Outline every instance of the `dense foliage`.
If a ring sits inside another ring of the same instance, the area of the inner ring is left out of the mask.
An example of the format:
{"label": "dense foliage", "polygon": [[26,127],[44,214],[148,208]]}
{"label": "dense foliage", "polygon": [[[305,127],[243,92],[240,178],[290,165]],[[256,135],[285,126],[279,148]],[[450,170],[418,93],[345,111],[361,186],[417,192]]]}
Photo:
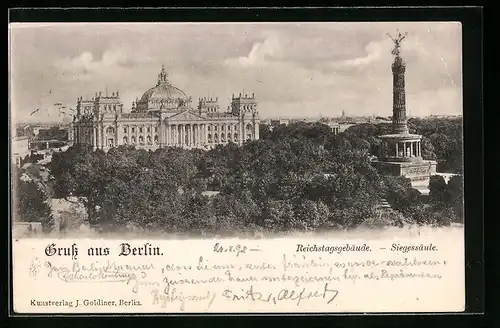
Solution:
{"label": "dense foliage", "polygon": [[[378,147],[377,135],[390,131],[390,125],[373,126],[369,125],[357,126],[334,137],[328,125],[299,123],[271,129],[262,127],[260,140],[248,142],[241,146],[230,143],[208,151],[164,148],[153,151],[138,150],[129,146],[121,146],[106,153],[83,146],[75,146],[64,152],[54,154],[50,167],[51,174],[55,177],[54,197],[78,196],[87,208],[89,225],[98,229],[142,229],[173,232],[208,233],[296,231],[305,231],[325,229],[349,229],[372,220],[377,216],[377,206],[385,198],[399,213],[392,224],[415,223],[447,224],[461,217],[461,181],[451,180],[449,184],[438,182],[431,184],[432,193],[426,202],[406,178],[381,177],[370,162],[369,157]],[[216,190],[220,192],[208,196],[206,190]],[[448,219],[440,219],[445,214]]]}
{"label": "dense foliage", "polygon": [[68,131],[65,129],[61,129],[58,127],[51,127],[51,128],[44,130],[40,130],[38,137],[39,140],[56,140],[67,141],[68,139]]}
{"label": "dense foliage", "polygon": [[14,193],[13,198],[14,202],[13,206],[14,210],[13,217],[15,221],[26,222],[40,222],[44,231],[51,231],[54,224],[50,206],[48,202],[48,197],[36,182],[26,179],[27,180],[21,179],[22,171],[23,170],[17,169],[13,171],[13,187]]}
{"label": "dense foliage", "polygon": [[[463,155],[462,118],[434,118],[430,119],[414,118],[408,119],[409,132],[422,135],[422,157],[427,160],[437,160],[439,164],[437,168],[438,172],[463,173],[462,153]],[[378,136],[391,133],[392,127],[390,123],[382,123],[374,124],[366,123],[353,126],[348,129],[339,135],[339,138],[344,138],[351,141],[351,144],[360,145],[369,149],[371,153],[375,155],[379,154],[381,142]]]}

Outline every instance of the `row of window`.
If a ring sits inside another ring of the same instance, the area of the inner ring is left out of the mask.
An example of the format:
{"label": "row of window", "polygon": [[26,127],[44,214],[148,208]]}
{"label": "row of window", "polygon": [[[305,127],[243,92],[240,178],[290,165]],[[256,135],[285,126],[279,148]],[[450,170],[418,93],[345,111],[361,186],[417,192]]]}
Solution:
{"label": "row of window", "polygon": [[[214,133],[212,138],[212,134],[209,134],[207,135],[208,143],[213,143],[211,142],[217,143],[219,142],[219,138],[220,138],[220,142],[224,142],[226,141],[226,137],[224,133],[221,133],[220,136],[216,133]],[[231,136],[231,135],[229,132],[227,135],[227,140],[228,142],[233,141],[237,141],[238,139],[238,135],[239,134],[235,133]],[[247,140],[251,140],[252,138],[252,134],[247,134]]]}
{"label": "row of window", "polygon": [[[139,136],[138,139],[134,136],[133,135],[130,139],[130,143],[132,144],[136,144],[137,142],[137,140],[140,145],[144,145],[145,144],[143,136]],[[154,136],[153,140],[152,138],[151,140],[151,136],[147,136],[146,139],[146,144],[150,145],[158,143],[158,136]],[[125,145],[129,143],[129,141],[127,137],[123,137],[123,144],[125,144]]]}
{"label": "row of window", "polygon": [[[232,125],[229,125],[227,130],[229,131],[233,130],[236,130],[236,126]],[[246,127],[246,129],[250,131],[252,130],[252,126],[251,124],[247,124]],[[218,126],[216,125],[212,127],[214,131],[218,131]],[[222,125],[221,128],[222,131],[225,131],[225,125]],[[210,131],[211,131],[211,125],[207,126],[207,130]]]}
{"label": "row of window", "polygon": [[[111,135],[115,133],[115,131],[114,127],[109,127],[106,129],[106,133]],[[139,126],[138,130],[139,134],[144,132],[144,128]],[[252,127],[249,123],[246,127],[247,131],[251,131]],[[124,133],[128,133],[128,127],[123,127],[123,131]],[[135,133],[136,132],[136,128],[135,127],[131,127],[131,133]],[[151,133],[151,127],[147,127],[146,129],[147,133]],[[158,127],[154,126],[154,133],[158,132]],[[225,131],[225,127],[224,125],[220,127],[222,131]],[[218,126],[214,126],[214,131],[218,131]],[[211,131],[211,127],[209,126],[207,127],[208,131]],[[228,126],[228,130],[231,131],[231,126]],[[229,139],[231,135],[230,133],[229,133],[228,134]],[[222,132],[221,137],[225,136]],[[237,132],[233,135],[237,136]],[[236,136],[235,139],[237,138]]]}
{"label": "row of window", "polygon": [[[107,133],[112,134],[114,133],[114,128],[110,127],[107,129]],[[236,130],[236,126],[229,125],[227,131]],[[252,130],[252,126],[251,124],[247,124],[246,128],[249,132],[250,131]],[[128,133],[128,127],[123,127],[123,131],[124,133]],[[136,132],[136,128],[135,127],[131,127],[131,133],[135,133]],[[218,126],[216,125],[212,127],[214,131],[218,131]],[[139,133],[143,133],[143,127],[139,127],[138,130]],[[222,125],[220,130],[225,131],[226,130],[226,126]],[[151,127],[147,127],[146,129],[148,133],[151,132]],[[154,126],[154,132],[158,132],[158,127]],[[211,131],[211,127],[210,125],[206,127],[208,131]]]}
{"label": "row of window", "polygon": [[241,105],[240,108],[245,111],[251,110],[256,108],[256,105]]}
{"label": "row of window", "polygon": [[102,109],[105,111],[111,110],[116,111],[117,106],[116,104],[114,105],[102,105]]}
{"label": "row of window", "polygon": [[[151,140],[151,136],[147,136],[145,141],[143,136],[139,136],[137,140],[135,136],[130,137],[130,144],[133,145],[137,144],[141,145],[145,145],[145,144],[149,145],[158,144],[158,136],[154,136]],[[219,142],[219,138],[218,134],[214,134],[212,142],[212,135],[208,133],[208,143],[213,143],[211,142],[217,143]],[[109,137],[108,142],[108,147],[114,147],[114,139]],[[220,142],[226,142],[225,135],[222,133],[220,136]],[[129,144],[129,139],[125,136],[123,139],[123,144],[125,145]],[[227,134],[227,142],[232,141],[231,134]],[[251,140],[252,136],[251,134],[247,134],[247,141]],[[233,140],[236,141],[238,136],[237,134],[233,134]]]}
{"label": "row of window", "polygon": [[[143,127],[138,127],[138,131],[139,133],[143,133],[144,129]],[[130,127],[131,133],[135,133],[136,132],[136,128],[134,127]],[[128,133],[128,127],[123,127],[124,133]],[[146,130],[149,134],[151,131],[151,127],[147,127]],[[154,132],[158,132],[158,127],[155,126],[154,128]]]}
{"label": "row of window", "polygon": [[[115,133],[115,129],[113,127],[109,127],[106,129],[106,133],[110,134],[114,134]],[[137,129],[139,133],[143,133],[144,132],[144,128],[142,127],[138,127]],[[128,127],[123,127],[123,131],[124,133],[128,133],[129,130]],[[136,131],[136,127],[131,127],[130,129],[131,133],[135,133]],[[147,127],[146,130],[149,134],[151,131],[151,127]],[[154,127],[154,131],[155,133],[158,132],[158,127]]]}

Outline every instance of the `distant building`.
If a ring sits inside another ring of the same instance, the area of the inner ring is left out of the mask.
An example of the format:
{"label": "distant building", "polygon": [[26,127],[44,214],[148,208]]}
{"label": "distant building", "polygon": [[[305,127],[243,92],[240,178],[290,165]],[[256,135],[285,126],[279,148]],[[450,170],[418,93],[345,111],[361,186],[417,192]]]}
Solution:
{"label": "distant building", "polygon": [[132,145],[143,149],[152,150],[163,147],[201,148],[208,149],[231,142],[240,145],[246,141],[259,139],[259,126],[260,120],[255,95],[239,94],[239,96],[233,96],[228,111],[221,112],[218,98],[201,98],[196,109],[190,106],[191,100],[182,90],[172,85],[167,78],[167,73],[163,66],[156,85],[144,93],[141,98],[133,102],[130,113],[123,112],[123,105],[117,92],[110,95],[97,94],[90,100],[84,100],[80,97],[77,102],[77,113],[74,119],[74,144],[88,144],[95,148],[106,150],[121,145]]}
{"label": "distant building", "polygon": [[19,167],[22,165],[22,161],[26,156],[30,154],[29,145],[29,137],[27,136],[23,136],[21,137],[14,137],[12,140],[12,160],[13,164]]}
{"label": "distant building", "polygon": [[335,135],[339,134],[341,131],[341,125],[338,123],[330,122],[326,124],[330,127],[332,133]]}

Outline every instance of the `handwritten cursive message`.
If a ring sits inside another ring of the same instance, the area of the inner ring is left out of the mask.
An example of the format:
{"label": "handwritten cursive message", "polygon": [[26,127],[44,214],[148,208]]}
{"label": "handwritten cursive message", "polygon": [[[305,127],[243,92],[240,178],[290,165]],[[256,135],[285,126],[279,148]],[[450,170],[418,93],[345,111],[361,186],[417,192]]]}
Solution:
{"label": "handwritten cursive message", "polygon": [[[96,240],[57,241],[26,239],[14,243],[14,270],[15,306],[25,312],[47,313],[98,312],[244,312],[363,312],[447,310],[462,308],[464,296],[463,258],[456,246],[438,240],[431,242],[422,239],[408,238],[371,241],[361,240],[338,241],[278,239],[274,240],[186,240],[117,242],[112,240],[98,242],[103,244],[96,248]],[[96,249],[107,249],[106,252],[95,252]]]}

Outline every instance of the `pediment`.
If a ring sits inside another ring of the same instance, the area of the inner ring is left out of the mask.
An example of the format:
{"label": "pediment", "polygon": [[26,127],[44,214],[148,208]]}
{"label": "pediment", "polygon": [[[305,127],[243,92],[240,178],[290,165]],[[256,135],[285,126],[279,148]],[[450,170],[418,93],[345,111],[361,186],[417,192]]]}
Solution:
{"label": "pediment", "polygon": [[188,111],[187,110],[171,116],[166,119],[170,122],[174,121],[195,121],[204,120],[206,119],[202,117],[193,113],[194,112]]}

